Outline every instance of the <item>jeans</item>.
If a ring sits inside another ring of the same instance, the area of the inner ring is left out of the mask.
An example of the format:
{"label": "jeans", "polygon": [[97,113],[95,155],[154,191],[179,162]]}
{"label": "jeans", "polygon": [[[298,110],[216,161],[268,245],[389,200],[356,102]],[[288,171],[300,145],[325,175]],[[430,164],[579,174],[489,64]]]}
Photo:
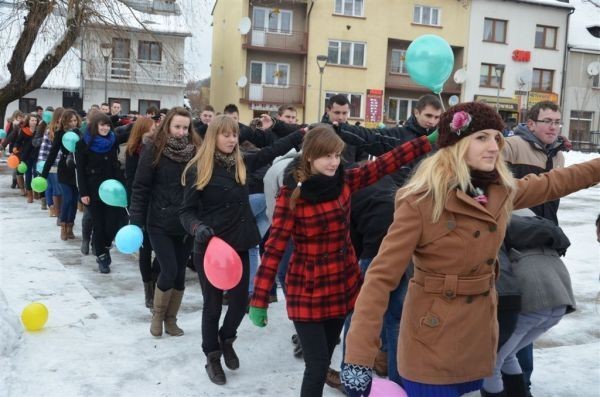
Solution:
{"label": "jeans", "polygon": [[283,255],[278,266],[277,277],[282,288],[284,295],[286,294],[285,279],[289,264],[294,248],[293,240],[290,238],[287,245]]}
{"label": "jeans", "polygon": [[[208,280],[205,273],[203,264],[205,251],[199,250],[194,256],[194,264],[197,271],[201,287],[203,297],[202,318],[202,348],[204,353],[207,354],[220,349],[218,338],[220,336],[224,339],[228,339],[236,337],[238,327],[245,316],[248,299],[249,260],[247,251],[237,251],[242,261],[242,277],[239,283],[233,288],[227,291],[228,301],[227,311],[220,329],[219,324],[222,308],[223,290],[214,287]],[[163,266],[162,260],[159,257],[160,265]]]}
{"label": "jeans", "polygon": [[[249,199],[251,209],[256,221],[261,237],[265,235],[269,226],[269,222],[266,213],[266,202],[264,193],[250,194]],[[248,250],[250,261],[250,280],[248,292],[249,294],[253,293],[254,278],[256,274],[260,261],[259,250],[258,245]]]}
{"label": "jeans", "polygon": [[533,344],[529,344],[521,349],[517,354],[517,358],[522,369],[525,383],[528,387],[531,385],[531,378],[533,370],[534,363],[533,362],[534,358],[533,357]]}
{"label": "jeans", "polygon": [[25,186],[26,190],[30,191],[32,190],[31,183],[31,182],[33,178],[33,173],[35,170],[36,160],[35,158],[31,158],[25,162],[27,166],[27,170],[25,173]]}
{"label": "jeans", "polygon": [[294,325],[302,347],[305,366],[300,397],[315,397],[322,396],[326,376],[330,363],[332,355],[342,328],[344,324],[344,318],[330,319],[317,322],[304,322],[294,321]]}
{"label": "jeans", "polygon": [[60,186],[58,182],[57,175],[56,173],[48,173],[47,183],[48,185],[46,191],[46,195],[47,205],[50,206],[54,205],[53,196],[62,196],[62,192]]}
{"label": "jeans", "polygon": [[59,183],[62,193],[63,198],[60,216],[60,221],[64,223],[74,223],[75,217],[76,217],[78,198],[79,200],[79,194],[78,190],[76,186],[60,183]]}
{"label": "jeans", "polygon": [[157,286],[160,290],[165,291],[174,288],[177,290],[184,290],[185,286],[185,275],[187,260],[191,252],[194,239],[188,235],[170,235],[161,232],[150,230],[148,235],[157,258],[160,264],[160,273],[157,282]]}

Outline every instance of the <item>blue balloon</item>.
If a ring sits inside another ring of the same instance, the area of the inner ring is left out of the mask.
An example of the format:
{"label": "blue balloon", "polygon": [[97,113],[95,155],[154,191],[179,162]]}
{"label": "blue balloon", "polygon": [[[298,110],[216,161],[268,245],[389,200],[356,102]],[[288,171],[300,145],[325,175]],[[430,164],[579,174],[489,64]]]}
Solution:
{"label": "blue balloon", "polygon": [[143,234],[142,229],[135,225],[126,225],[119,230],[116,235],[115,239],[115,243],[118,250],[122,253],[126,254],[130,254],[138,251],[142,244],[143,240]]}
{"label": "blue balloon", "polygon": [[111,206],[122,207],[124,208],[127,207],[127,196],[125,188],[123,184],[117,180],[113,179],[108,179],[101,183],[99,187],[99,195],[101,200],[106,204]]}
{"label": "blue balloon", "polygon": [[6,138],[7,134],[4,129],[0,129],[0,139],[2,139]]}
{"label": "blue balloon", "polygon": [[441,92],[444,84],[451,74],[454,66],[454,55],[450,46],[444,39],[436,35],[429,34],[421,36],[414,40],[409,46],[406,52],[405,62],[410,78],[417,83],[430,89],[437,94]]}
{"label": "blue balloon", "polygon": [[53,114],[53,112],[46,110],[42,113],[42,120],[47,124],[49,124],[51,121]]}
{"label": "blue balloon", "polygon": [[45,161],[41,160],[42,161],[38,161],[36,165],[36,171],[41,174],[45,165]]}
{"label": "blue balloon", "polygon": [[80,139],[79,135],[76,133],[72,131],[68,131],[63,135],[62,140],[62,144],[65,148],[71,152],[74,152],[77,143]]}

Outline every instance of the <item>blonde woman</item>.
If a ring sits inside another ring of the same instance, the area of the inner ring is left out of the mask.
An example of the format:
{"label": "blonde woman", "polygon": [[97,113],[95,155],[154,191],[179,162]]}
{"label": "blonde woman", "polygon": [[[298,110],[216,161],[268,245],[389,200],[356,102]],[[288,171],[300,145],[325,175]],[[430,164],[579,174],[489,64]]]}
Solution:
{"label": "blonde woman", "polygon": [[496,316],[497,296],[495,285],[498,269],[497,253],[503,240],[511,210],[529,207],[564,196],[600,181],[600,159],[539,175],[530,175],[517,181],[513,178],[501,156],[503,123],[496,110],[484,104],[474,102],[456,105],[442,115],[439,125],[439,149],[436,154],[424,160],[408,184],[397,193],[394,221],[367,273],[357,301],[346,343],[345,364],[342,373],[343,384],[351,397],[368,396],[371,385],[371,369],[378,351],[379,335],[390,292],[396,288],[412,257],[416,271],[410,283],[403,309],[397,355],[399,372],[406,392],[411,397],[429,396],[456,397],[481,388],[483,378],[491,375],[495,364],[498,335]]}
{"label": "blonde woman", "polygon": [[[276,157],[284,154],[301,143],[303,132],[298,131],[276,141],[270,146],[255,152],[242,155],[239,145],[239,124],[225,115],[214,117],[209,125],[202,145],[195,156],[187,166],[182,181],[185,185],[184,201],[180,211],[180,219],[187,232],[194,236],[194,263],[198,273],[203,295],[202,328],[202,348],[207,357],[206,369],[210,380],[214,383],[221,385],[227,381],[221,363],[221,355],[223,355],[226,366],[233,371],[239,367],[239,360],[232,346],[237,334],[237,329],[243,318],[247,307],[249,276],[249,249],[256,246],[260,240],[259,232],[249,204],[249,191],[246,179],[248,173],[271,162]],[[214,235],[221,238],[237,251],[242,261],[243,271],[240,283],[228,292],[228,308],[221,328],[219,324],[221,312],[223,291],[215,287],[207,280],[203,265],[204,257],[208,241]]]}

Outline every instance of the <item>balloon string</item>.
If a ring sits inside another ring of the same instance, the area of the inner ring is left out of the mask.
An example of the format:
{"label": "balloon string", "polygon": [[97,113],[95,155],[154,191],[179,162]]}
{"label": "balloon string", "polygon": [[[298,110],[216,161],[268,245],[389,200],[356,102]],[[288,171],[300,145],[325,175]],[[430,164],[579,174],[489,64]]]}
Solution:
{"label": "balloon string", "polygon": [[443,100],[442,101],[441,92],[442,91],[438,92],[438,97],[439,97],[443,112],[445,112],[446,111]]}

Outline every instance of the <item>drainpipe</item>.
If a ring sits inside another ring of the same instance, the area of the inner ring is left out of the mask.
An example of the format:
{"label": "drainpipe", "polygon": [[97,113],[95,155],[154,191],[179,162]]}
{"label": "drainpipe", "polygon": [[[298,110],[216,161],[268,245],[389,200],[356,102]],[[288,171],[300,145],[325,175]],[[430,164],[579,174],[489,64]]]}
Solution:
{"label": "drainpipe", "polygon": [[84,26],[82,30],[81,38],[80,53],[80,93],[81,105],[82,109],[80,110],[85,110],[84,103],[84,88],[85,84],[84,77],[84,44],[86,31],[85,26]]}
{"label": "drainpipe", "polygon": [[304,118],[303,123],[307,123],[307,102],[308,86],[307,75],[308,71],[309,47],[308,48],[310,33],[310,16],[314,5],[314,1],[311,1],[308,10],[307,14],[305,27],[306,31],[306,51],[307,53],[305,57],[304,72],[304,83],[305,85],[303,103],[304,101],[304,105],[303,118]]}
{"label": "drainpipe", "polygon": [[561,84],[560,99],[560,108],[564,113],[564,108],[565,96],[564,91],[566,83],[566,73],[568,58],[569,49],[568,40],[568,34],[570,22],[570,16],[574,13],[575,9],[571,9],[567,16],[567,20],[565,32],[565,44],[564,46],[565,52],[563,56],[563,63]]}

